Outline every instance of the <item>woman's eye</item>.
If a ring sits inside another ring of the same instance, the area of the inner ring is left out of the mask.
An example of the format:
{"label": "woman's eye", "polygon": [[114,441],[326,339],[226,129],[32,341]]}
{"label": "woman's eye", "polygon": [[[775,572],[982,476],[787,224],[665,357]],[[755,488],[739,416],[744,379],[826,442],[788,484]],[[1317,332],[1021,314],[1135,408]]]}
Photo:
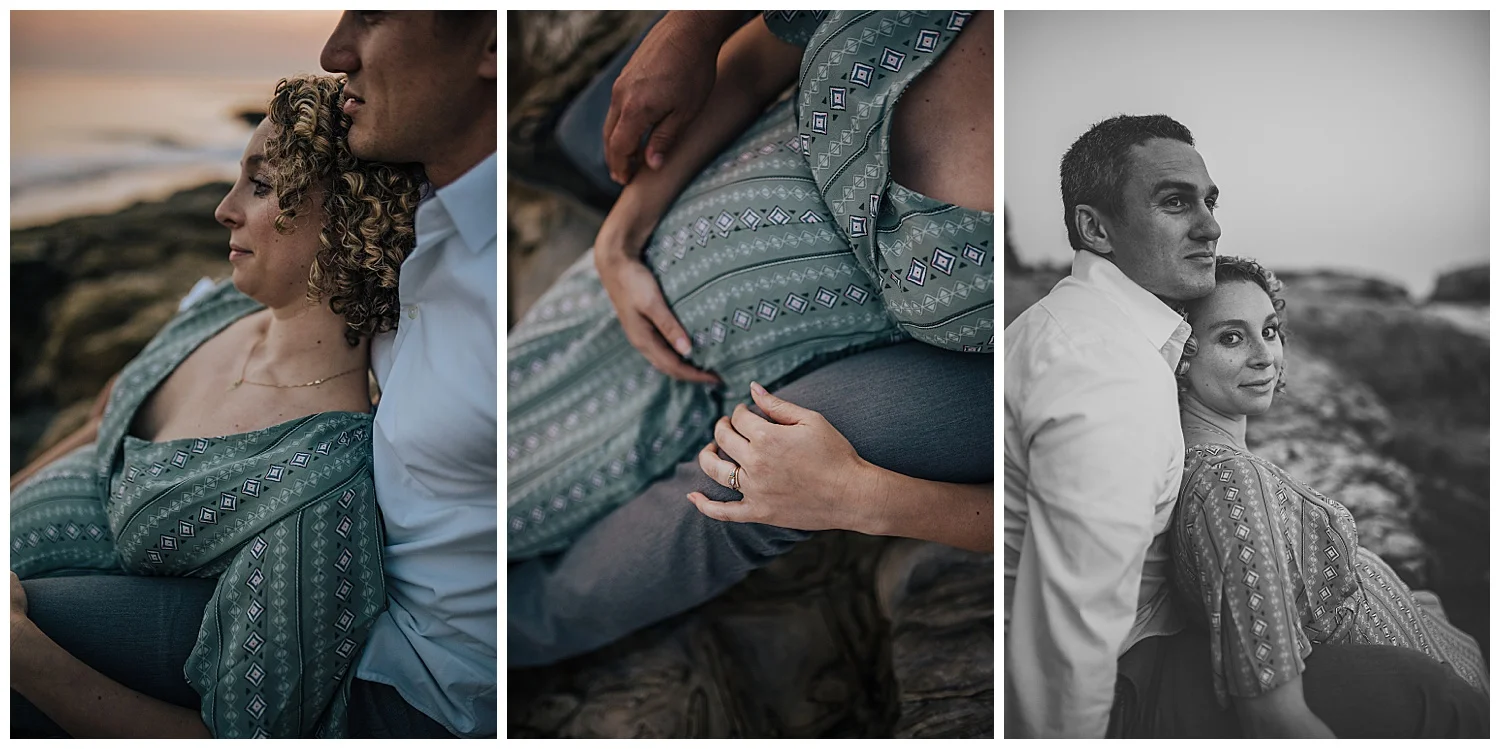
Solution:
{"label": "woman's eye", "polygon": [[1267,341],[1278,337],[1280,326],[1278,325],[1272,325],[1266,327],[1263,331],[1263,336]]}
{"label": "woman's eye", "polygon": [[252,178],[250,181],[253,186],[253,194],[257,197],[264,197],[270,194],[271,190],[271,186],[267,183],[259,179]]}
{"label": "woman's eye", "polygon": [[1242,339],[1240,332],[1231,331],[1224,334],[1220,339],[1221,343],[1227,346],[1233,346],[1238,345]]}

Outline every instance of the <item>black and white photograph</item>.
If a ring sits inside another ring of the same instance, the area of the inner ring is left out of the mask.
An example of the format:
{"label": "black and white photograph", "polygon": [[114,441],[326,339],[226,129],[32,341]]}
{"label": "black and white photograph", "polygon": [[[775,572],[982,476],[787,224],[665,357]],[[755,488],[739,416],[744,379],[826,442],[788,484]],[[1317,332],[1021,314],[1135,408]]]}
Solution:
{"label": "black and white photograph", "polygon": [[1004,711],[1004,737],[1263,737],[1416,738],[1489,736],[1489,13],[1485,12],[1026,12],[1006,12],[1004,28]]}

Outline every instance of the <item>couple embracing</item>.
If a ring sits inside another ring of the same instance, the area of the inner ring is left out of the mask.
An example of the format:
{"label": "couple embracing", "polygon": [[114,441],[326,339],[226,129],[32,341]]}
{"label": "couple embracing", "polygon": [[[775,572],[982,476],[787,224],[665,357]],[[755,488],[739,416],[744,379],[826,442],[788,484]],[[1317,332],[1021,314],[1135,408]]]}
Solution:
{"label": "couple embracing", "polygon": [[1062,160],[1061,181],[1068,236],[1075,253],[1071,274],[1006,328],[1005,541],[1006,732],[1008,737],[1487,737],[1487,668],[1476,642],[1419,599],[1378,556],[1359,546],[1350,512],[1246,448],[1246,418],[1267,412],[1286,380],[1286,310],[1275,275],[1250,259],[1215,256],[1221,229],[1214,216],[1219,194],[1187,128],[1164,115],[1119,116],[1097,124],[1075,142]]}
{"label": "couple embracing", "polygon": [[106,386],[85,426],[11,478],[11,723],[14,736],[197,737],[479,737],[496,735],[497,450],[496,39],[495,11],[345,12],[322,51],[321,64],[332,75],[281,80],[243,155],[240,175],[214,215],[227,228],[232,277],[189,294],[175,318]]}

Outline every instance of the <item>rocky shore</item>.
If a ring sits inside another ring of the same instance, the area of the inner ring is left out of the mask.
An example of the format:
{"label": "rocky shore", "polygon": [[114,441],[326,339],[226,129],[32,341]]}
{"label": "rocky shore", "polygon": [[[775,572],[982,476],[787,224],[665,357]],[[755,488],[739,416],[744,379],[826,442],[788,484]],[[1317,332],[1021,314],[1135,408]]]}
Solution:
{"label": "rocky shore", "polygon": [[13,469],[84,422],[90,403],[110,377],[131,359],[175,312],[178,301],[200,277],[223,278],[231,272],[227,259],[228,231],[213,219],[214,209],[229,189],[228,183],[213,183],[180,192],[162,201],[141,203],[111,214],[79,217],[11,232],[12,349],[11,456]]}

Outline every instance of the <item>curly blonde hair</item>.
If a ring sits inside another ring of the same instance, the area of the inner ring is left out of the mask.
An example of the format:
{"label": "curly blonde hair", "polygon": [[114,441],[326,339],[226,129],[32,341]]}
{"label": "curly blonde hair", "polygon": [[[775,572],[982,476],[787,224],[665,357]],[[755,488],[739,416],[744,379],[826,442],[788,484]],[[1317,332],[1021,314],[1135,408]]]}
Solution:
{"label": "curly blonde hair", "polygon": [[344,78],[333,76],[300,76],[281,80],[268,106],[267,118],[273,126],[266,143],[266,166],[281,209],[274,223],[278,232],[288,233],[310,190],[322,187],[324,219],[320,235],[321,246],[310,271],[308,298],[315,303],[327,299],[332,310],[346,320],[345,339],[354,347],[360,338],[395,329],[399,319],[398,268],[415,245],[414,216],[428,185],[420,165],[371,162],[354,158],[346,141],[350,119],[341,110]]}

